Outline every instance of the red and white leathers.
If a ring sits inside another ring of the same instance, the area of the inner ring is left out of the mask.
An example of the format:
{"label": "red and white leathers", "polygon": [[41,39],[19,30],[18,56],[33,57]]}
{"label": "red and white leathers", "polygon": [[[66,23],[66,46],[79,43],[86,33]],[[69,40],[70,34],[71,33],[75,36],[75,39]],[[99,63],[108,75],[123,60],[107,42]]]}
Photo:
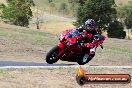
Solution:
{"label": "red and white leathers", "polygon": [[88,51],[89,52],[84,55],[84,58],[88,58],[90,54],[92,57],[95,55],[96,49],[99,45],[103,43],[103,40],[101,40],[100,41],[99,36],[103,36],[101,34],[96,31],[96,29],[90,30],[85,30],[85,28],[83,29],[79,29],[73,28],[75,29],[70,30],[66,37],[71,37],[75,36],[80,35],[82,36],[82,40],[86,41],[82,44],[85,48],[86,47],[90,48],[90,52]]}
{"label": "red and white leathers", "polygon": [[84,60],[84,58],[88,58],[89,54],[90,55],[93,57],[94,57],[96,50],[97,47],[102,44],[104,40],[103,41],[103,36],[99,33],[98,32],[96,29],[92,31],[94,31],[94,34],[92,34],[92,33],[85,30],[83,30],[83,36],[85,36],[85,41],[84,46],[90,48],[90,52],[86,53],[83,58]]}

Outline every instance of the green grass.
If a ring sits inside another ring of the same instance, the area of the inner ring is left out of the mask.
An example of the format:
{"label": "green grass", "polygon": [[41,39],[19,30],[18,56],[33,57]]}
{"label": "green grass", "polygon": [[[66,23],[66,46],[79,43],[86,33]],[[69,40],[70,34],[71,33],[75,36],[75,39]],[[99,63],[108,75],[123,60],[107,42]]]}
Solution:
{"label": "green grass", "polygon": [[119,47],[111,46],[104,45],[104,49],[105,47],[104,51],[110,55],[111,54],[113,54],[123,56],[132,57],[132,49],[128,48]]}
{"label": "green grass", "polygon": [[[30,44],[38,46],[38,45],[42,46],[46,44],[49,45],[54,45],[58,43],[58,41],[59,41],[57,36],[55,36],[52,34],[48,32],[44,32],[36,30],[26,29],[6,29],[0,28],[0,37],[4,37],[13,41],[21,41],[30,43]],[[132,54],[132,49],[128,47],[116,47],[112,45],[113,46],[104,45],[105,48],[110,49],[114,51],[116,51],[124,53],[128,53]]]}
{"label": "green grass", "polygon": [[0,75],[1,77],[7,75],[7,71],[2,69],[0,69]]}
{"label": "green grass", "polygon": [[[48,0],[34,0],[34,1],[37,7],[38,5],[40,9],[41,8],[45,8],[44,9],[49,7],[50,3],[49,4]],[[53,0],[53,2],[58,8],[60,4],[60,3],[65,2],[63,3],[68,3],[68,0]]]}
{"label": "green grass", "polygon": [[0,28],[0,37],[3,37],[8,39],[12,41],[19,41],[27,43],[30,43],[31,45],[42,46],[45,44],[52,45],[56,44],[58,41],[57,42],[57,37],[52,35],[51,33],[38,31],[37,30],[25,29],[6,29]]}
{"label": "green grass", "polygon": [[[66,3],[68,7],[66,8],[69,9],[70,3],[69,5],[68,0],[53,0],[52,2],[54,5],[54,7],[52,7],[51,2],[50,4],[48,0],[34,0],[35,5],[42,11],[55,14],[60,14],[59,10],[60,8],[60,4],[62,3]],[[63,13],[62,15],[64,15]]]}
{"label": "green grass", "polygon": [[114,51],[118,51],[124,53],[131,53],[132,55],[132,49],[127,47],[122,48],[124,47],[117,47],[104,45],[105,48],[110,49]]}

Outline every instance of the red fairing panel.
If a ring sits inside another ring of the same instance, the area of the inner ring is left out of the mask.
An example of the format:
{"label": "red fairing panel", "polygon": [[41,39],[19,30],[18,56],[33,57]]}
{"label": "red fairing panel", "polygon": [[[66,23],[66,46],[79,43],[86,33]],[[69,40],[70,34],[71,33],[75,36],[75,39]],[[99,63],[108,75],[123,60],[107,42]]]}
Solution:
{"label": "red fairing panel", "polygon": [[67,38],[67,41],[71,44],[76,44],[76,38]]}
{"label": "red fairing panel", "polygon": [[65,48],[64,44],[60,43],[58,43],[60,44],[56,45],[62,49],[64,49]]}

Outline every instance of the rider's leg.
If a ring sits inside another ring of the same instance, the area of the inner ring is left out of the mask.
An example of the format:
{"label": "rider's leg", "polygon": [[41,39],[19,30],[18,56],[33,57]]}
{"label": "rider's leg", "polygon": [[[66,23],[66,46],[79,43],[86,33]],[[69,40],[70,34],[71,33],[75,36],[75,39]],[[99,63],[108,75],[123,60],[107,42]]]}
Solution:
{"label": "rider's leg", "polygon": [[94,57],[95,55],[96,49],[96,45],[94,44],[98,41],[97,40],[93,40],[93,42],[92,43],[88,43],[84,44],[87,48],[90,48],[90,52],[89,52],[84,55],[83,59],[88,58],[90,57],[88,56]]}
{"label": "rider's leg", "polygon": [[90,50],[90,52],[86,53],[83,58],[84,59],[89,58],[89,56],[94,57],[95,55],[96,50],[96,46],[92,47]]}
{"label": "rider's leg", "polygon": [[96,49],[95,47],[94,47],[90,49],[90,52],[84,54],[83,59],[86,59],[90,57],[90,56],[93,57],[94,57]]}

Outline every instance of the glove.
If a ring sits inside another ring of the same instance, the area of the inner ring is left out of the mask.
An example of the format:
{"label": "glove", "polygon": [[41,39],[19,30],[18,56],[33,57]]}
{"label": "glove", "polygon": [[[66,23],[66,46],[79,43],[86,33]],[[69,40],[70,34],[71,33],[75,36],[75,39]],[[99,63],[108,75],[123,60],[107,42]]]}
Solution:
{"label": "glove", "polygon": [[84,43],[80,43],[81,46],[84,47],[85,47],[85,44]]}

